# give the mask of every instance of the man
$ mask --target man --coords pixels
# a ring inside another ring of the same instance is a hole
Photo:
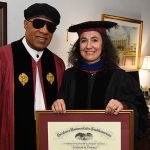
[[[61,59],[46,48],[50,43],[57,26],[60,22],[60,15],[58,11],[53,7],[47,4],[43,3],[36,3],[27,8],[24,12],[25,22],[24,20],[25,35],[23,38],[10,44],[0,48],[0,150],[35,150],[36,146],[35,119],[36,119],[35,112],[37,110],[43,110],[50,109],[52,104],[56,97],[59,87],[61,83],[62,77],[64,70],[64,63]]]

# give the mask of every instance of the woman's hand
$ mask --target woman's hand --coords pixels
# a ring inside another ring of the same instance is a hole
[[[123,111],[123,105],[120,101],[113,99],[111,99],[107,105],[106,108],[106,110],[105,110],[107,114],[111,114],[118,115],[118,114],[122,109]]]
[[[60,113],[65,113],[66,111],[66,107],[65,103],[63,99],[57,99],[57,100],[53,102],[55,103],[53,103],[51,108],[53,112]]]

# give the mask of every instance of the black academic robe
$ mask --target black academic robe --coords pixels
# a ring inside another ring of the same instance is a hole
[[[78,69],[73,67],[66,70],[64,74],[62,85],[59,92],[58,97],[64,99],[66,104],[66,108],[74,110],[78,109],[79,110],[84,109],[82,110],[91,109],[105,109],[106,106],[111,99],[116,99],[120,101],[124,104],[128,106],[129,109],[133,109],[135,113],[135,133],[136,138],[142,136],[146,129],[147,119],[148,109],[145,102],[142,91],[141,91],[138,83],[137,82],[132,76],[128,74],[123,70],[119,68],[110,68],[104,69],[104,68],[99,71],[94,75]]]

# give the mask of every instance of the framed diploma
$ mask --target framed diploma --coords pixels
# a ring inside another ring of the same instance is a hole
[[[111,115],[105,114],[105,110],[99,110],[86,111],[81,110],[77,111],[67,111],[66,113],[62,114],[53,113],[52,111],[36,111],[36,124],[37,150],[61,150],[59,149],[66,150],[108,150],[112,149],[117,150],[134,150],[134,135],[133,110],[125,110],[120,112],[119,115]]]

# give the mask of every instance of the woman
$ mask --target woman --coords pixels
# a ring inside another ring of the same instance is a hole
[[[117,26],[117,24],[113,22],[103,21],[90,21],[86,22],[69,27],[69,32],[78,32],[79,38],[73,47],[69,54],[69,62],[74,66],[65,71],[62,84],[59,93],[58,98],[53,104],[51,109],[55,112],[62,113],[66,111],[66,109],[90,110],[93,109],[105,109],[107,114],[112,114],[117,115],[121,110],[126,109],[134,109],[136,121],[135,131],[136,135],[138,133],[137,137],[141,136],[145,132],[148,110],[141,90],[137,82],[134,78],[118,67],[119,59],[115,49],[112,44],[106,32],[106,30],[111,28]]]

